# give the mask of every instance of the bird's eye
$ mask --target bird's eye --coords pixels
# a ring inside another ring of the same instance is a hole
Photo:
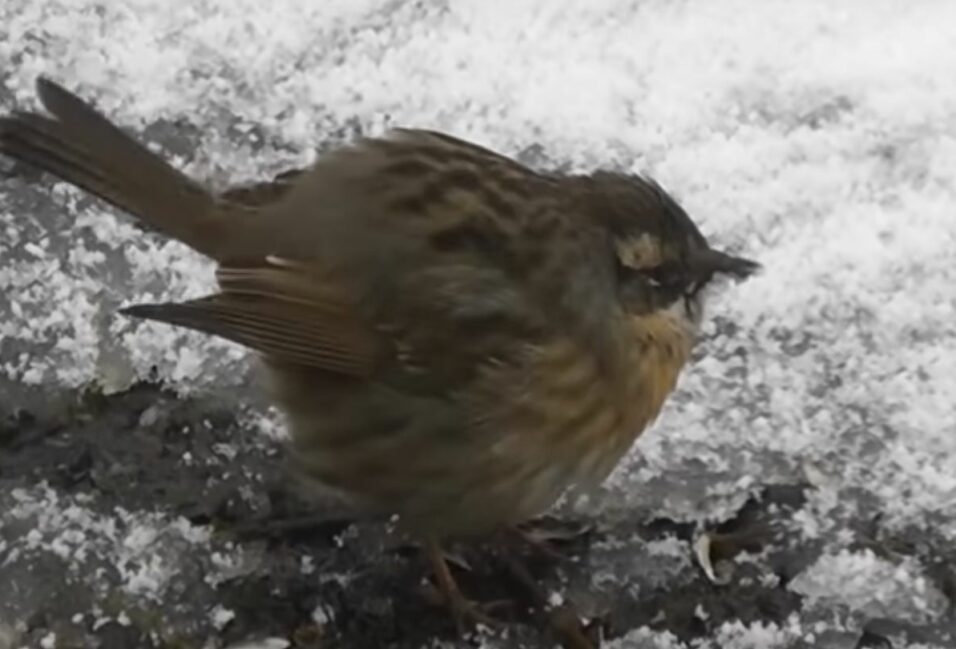
[[[627,310],[633,313],[643,314],[666,308],[682,297],[686,287],[686,281],[679,269],[672,265],[665,264],[646,268],[636,268],[619,262],[618,271],[619,295]]]
[[[648,282],[656,288],[668,289],[672,290],[682,288],[686,285],[686,279],[685,274],[682,269],[676,263],[664,263],[653,267],[639,270],[639,272],[646,277]]]

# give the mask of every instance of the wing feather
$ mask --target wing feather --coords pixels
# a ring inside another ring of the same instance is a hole
[[[384,340],[361,315],[346,291],[329,276],[306,264],[270,257],[255,265],[222,265],[217,273],[222,292],[185,302],[134,305],[123,310],[127,315],[160,321],[202,331],[237,342],[261,353],[272,360],[320,369],[357,377],[368,377],[373,373],[386,345]]]

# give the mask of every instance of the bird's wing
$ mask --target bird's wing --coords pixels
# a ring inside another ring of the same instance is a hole
[[[360,314],[357,306],[345,288],[314,267],[276,258],[268,258],[256,265],[222,265],[217,272],[221,292],[187,302],[134,305],[123,310],[128,315],[165,322],[206,332],[237,342],[261,353],[271,360],[324,370],[356,377],[370,376],[387,348],[387,342]]]
[[[129,313],[209,332],[253,348],[270,359],[347,374],[400,382],[404,389],[445,392],[468,383],[487,363],[514,362],[518,349],[559,327],[562,318],[551,318],[543,305],[549,302],[526,279],[534,261],[525,249],[547,247],[548,228],[520,234],[542,210],[525,215],[522,200],[550,182],[511,160],[450,137],[423,131],[400,131],[390,139],[367,141],[331,154],[309,170],[309,178],[297,182],[290,177],[227,192],[219,198],[250,210],[236,211],[229,257],[222,258],[218,277],[223,292],[187,303],[136,306]],[[336,278],[320,271],[321,266],[338,269]]]
[[[403,389],[446,392],[471,381],[485,364],[514,362],[513,353],[540,334],[543,325],[521,292],[492,268],[448,264],[419,270],[399,278],[394,288],[404,296],[370,311],[360,306],[353,291],[329,273],[322,272],[313,264],[270,257],[257,264],[224,264],[217,271],[221,292],[181,303],[139,304],[122,309],[125,314],[190,328],[231,340],[258,352],[271,362],[321,370],[358,378],[401,381]]]
[[[220,199],[249,208],[265,208],[282,199],[293,186],[295,182],[306,170],[302,169],[291,169],[280,173],[270,180],[231,187],[219,195]]]

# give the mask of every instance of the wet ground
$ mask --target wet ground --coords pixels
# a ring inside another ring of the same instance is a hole
[[[16,621],[13,645],[40,646],[53,633],[58,647],[183,647],[232,646],[271,638],[279,646],[366,649],[384,647],[419,648],[441,640],[451,646],[550,647],[559,639],[525,587],[507,571],[503,543],[458,544],[448,549],[463,590],[492,611],[503,627],[457,640],[451,617],[440,607],[417,546],[384,521],[354,521],[340,511],[302,502],[283,480],[281,446],[251,429],[232,403],[199,397],[181,399],[151,383],[115,395],[76,394],[55,412],[5,411],[0,431],[0,501],[5,512],[0,550],[0,621]],[[665,633],[688,645],[709,639],[729,623],[783,629],[800,618],[802,638],[785,646],[893,647],[893,637],[947,645],[954,620],[918,629],[891,619],[866,619],[851,610],[832,612],[848,622],[844,634],[828,629],[829,640],[813,639],[811,619],[803,615],[803,597],[788,588],[791,579],[816,559],[820,547],[788,531],[790,518],[804,504],[806,485],[772,485],[745,504],[734,518],[716,528],[711,557],[727,584],[714,583],[693,557],[694,525],[655,518],[640,510],[633,518],[606,521],[567,511],[533,525],[533,533],[551,552],[510,546],[509,556],[520,558],[543,589],[575,604],[591,636],[607,646],[630,633],[625,647],[656,646]],[[941,538],[880,538],[878,519],[860,522],[859,536],[875,553],[920,555],[934,564],[940,590],[951,598],[956,592],[955,554]],[[115,526],[75,526],[68,515],[59,520],[61,544],[18,542],[36,529],[49,533],[49,522],[38,520],[64,511],[64,494],[71,494],[84,519],[112,520]],[[147,527],[149,552],[132,560],[103,539],[130,546],[139,514],[161,516]],[[158,556],[162,564],[145,591],[137,591],[140,564]],[[51,494],[42,507],[16,512],[40,484]]]

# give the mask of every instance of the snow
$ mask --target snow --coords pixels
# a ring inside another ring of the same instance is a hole
[[[155,601],[161,601],[166,587],[176,575],[180,552],[184,546],[206,547],[210,540],[210,530],[194,526],[182,519],[172,519],[160,513],[132,513],[120,510],[106,514],[90,509],[86,497],[61,494],[46,484],[40,484],[32,489],[14,489],[10,495],[10,501],[3,501],[9,526],[19,522],[28,532],[13,540],[6,550],[8,564],[25,554],[51,554],[61,559],[68,570],[76,572],[87,563],[98,564],[106,559],[111,565],[103,567],[116,571],[119,585],[125,592]],[[230,557],[229,562],[238,563],[237,557]]]
[[[956,4],[926,0],[852,0],[842,3],[733,0],[547,2],[543,0],[465,0],[453,3],[387,3],[370,0],[201,0],[170,9],[156,0],[104,4],[90,0],[8,0],[0,6],[0,51],[9,105],[32,106],[36,75],[52,75],[131,128],[182,120],[194,126],[201,155],[184,164],[187,171],[218,186],[264,176],[313,159],[315,150],[357,133],[379,133],[391,125],[417,125],[449,131],[512,155],[541,146],[545,165],[584,171],[602,167],[648,172],[678,196],[714,243],[761,260],[765,271],[743,284],[721,286],[713,295],[698,361],[684,373],[677,395],[588,507],[613,513],[648,507],[673,520],[714,521],[734,513],[756,484],[806,482],[814,486],[791,522],[791,533],[822,542],[827,552],[793,584],[813,606],[902,611],[920,619],[941,615],[939,595],[912,561],[883,559],[852,549],[846,521],[879,513],[886,530],[927,529],[941,539],[956,536],[956,127]],[[120,304],[198,296],[213,287],[212,265],[184,247],[138,231],[100,204],[80,200],[78,191],[57,188],[57,210],[71,217],[32,223],[28,205],[0,201],[0,375],[14,385],[106,386],[118,391],[154,368],[183,393],[239,383],[252,367],[238,346],[168,326],[133,323],[113,313]],[[45,486],[19,501],[38,526],[13,552],[44,550],[79,561],[90,544],[109,543],[132,557],[168,524],[151,519],[123,531]],[[722,628],[715,647],[781,647],[811,631],[792,627],[738,626]],[[166,565],[137,561],[125,576],[129,589],[154,597],[166,581]],[[616,647],[679,647],[677,639],[639,628]],[[271,435],[278,436],[275,413],[263,413]],[[232,570],[231,556],[216,559]]]
[[[248,642],[243,642],[236,644],[232,644],[226,649],[285,649],[291,646],[290,642],[282,638],[267,638],[262,640],[256,640]]]
[[[927,582],[924,570],[909,558],[896,563],[877,557],[872,550],[853,552],[844,549],[837,554],[821,556],[815,563],[797,577],[790,587],[795,591],[806,595],[813,603],[831,606],[842,605],[869,617],[894,617],[918,623],[938,617],[945,612],[946,603],[942,594]]]
[[[213,624],[216,628],[221,630],[235,618],[235,612],[220,605],[216,605],[210,613]]]

